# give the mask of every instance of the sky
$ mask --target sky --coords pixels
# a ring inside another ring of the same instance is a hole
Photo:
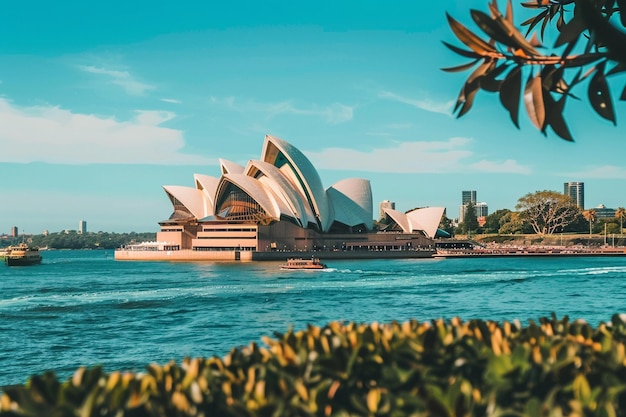
[[[490,212],[505,208],[513,210],[520,196],[540,190],[563,191],[564,181],[584,181],[586,208],[603,205],[613,208],[626,206],[626,129],[626,103],[616,101],[617,127],[592,112],[583,88],[576,93],[584,100],[569,100],[565,112],[575,143],[565,142],[549,130],[547,137],[538,132],[521,112],[519,131],[512,123],[495,94],[479,92],[471,112],[457,119],[451,109],[469,72],[447,73],[440,69],[468,62],[443,46],[442,40],[462,47],[447,25],[446,13],[475,30],[468,9],[487,11],[488,0],[444,0],[435,2],[354,0],[309,2],[265,1],[197,1],[129,0],[51,2],[36,0],[28,2],[7,2],[0,17],[0,232],[8,234],[14,225],[27,234],[77,229],[80,220],[85,220],[89,231],[126,232],[158,232],[158,222],[167,219],[173,210],[162,185],[192,186],[195,172],[219,177],[219,157],[242,164],[260,157],[266,133],[284,139],[300,149],[317,168],[325,188],[347,177],[370,179],[376,218],[380,201],[392,200],[399,211],[428,206],[445,206],[449,218],[458,218],[462,190],[477,190],[477,200],[488,204]],[[515,2],[516,24],[531,16]]]

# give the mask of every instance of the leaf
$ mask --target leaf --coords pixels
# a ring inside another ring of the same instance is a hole
[[[489,8],[493,14],[497,16],[495,22],[514,44],[516,48],[517,47],[523,50],[526,54],[531,56],[538,55],[537,51],[526,39],[517,29],[514,25],[502,17],[495,5],[489,3]]]
[[[464,26],[446,13],[446,15],[449,25],[459,40],[476,52],[482,55],[485,55],[490,52],[495,54],[497,51],[494,47],[470,31]]]
[[[457,102],[455,109],[458,108],[459,102],[463,104],[457,117],[461,117],[471,109],[475,95],[480,90],[480,79],[484,74],[493,64],[493,62],[489,61],[480,65],[470,76],[466,82]]]
[[[615,115],[611,98],[609,87],[604,74],[605,62],[602,62],[596,67],[596,71],[589,83],[588,92],[588,97],[591,104],[595,111],[602,117],[610,121],[615,125],[616,124]]]
[[[500,87],[500,100],[502,104],[508,111],[512,121],[519,130],[519,108],[521,89],[521,69],[518,65],[507,76]]]
[[[470,14],[477,25],[490,37],[498,42],[513,48],[517,48],[520,46],[511,39],[509,35],[490,16],[479,10],[470,10]]]
[[[479,60],[478,58],[477,60],[461,65],[453,67],[441,68],[442,71],[451,72],[459,72],[467,70],[473,67]]]
[[[458,54],[468,58],[476,59],[480,59],[483,55],[473,52],[474,51],[469,51],[459,48],[444,41],[442,41],[443,44],[450,49]]]
[[[573,142],[574,140],[564,118],[563,113],[566,96],[562,96],[559,101],[555,101],[550,94],[551,93],[546,92],[543,97],[546,111],[546,119],[543,134],[548,124],[556,134],[563,139],[568,141]]]
[[[586,28],[585,24],[582,18],[576,15],[573,19],[562,27],[559,35],[554,45],[556,47],[562,46],[563,44],[570,43],[576,43],[581,34]]]
[[[543,10],[540,14],[529,19],[522,23],[522,26],[530,25],[527,31],[526,35],[528,35],[536,25],[546,17],[548,13],[548,9]]]
[[[621,102],[622,101],[626,101],[626,86],[625,86],[620,97]]]
[[[500,65],[495,67],[494,69],[487,72],[485,74],[481,79],[480,84],[481,88],[487,91],[492,92],[496,92],[500,90],[501,85],[503,81],[495,79],[506,70],[510,66],[506,61]]]
[[[527,81],[524,93],[524,100],[526,109],[530,119],[537,129],[543,131],[545,120],[545,111],[543,97],[542,80],[540,75],[533,77],[530,75]]]

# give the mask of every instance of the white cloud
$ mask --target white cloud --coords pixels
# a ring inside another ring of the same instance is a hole
[[[103,75],[109,77],[111,83],[119,86],[125,90],[127,94],[139,96],[143,95],[146,91],[155,89],[155,86],[143,83],[137,80],[127,71],[112,70],[91,66],[80,66],[79,68],[84,71],[89,73]]]
[[[482,160],[476,163],[470,165],[470,167],[477,171],[488,173],[510,173],[527,175],[532,173],[532,170],[527,166],[519,165],[517,161],[509,159],[502,162],[493,162],[495,161]]]
[[[410,105],[419,109],[431,112],[451,115],[451,112],[454,102],[453,100],[443,103],[434,101],[427,99],[416,99],[404,97],[395,93],[383,91],[378,94],[378,97]]]
[[[307,157],[311,159],[314,166],[323,169],[354,170],[376,172],[403,173],[442,173],[457,172],[462,165],[462,161],[472,156],[472,152],[465,148],[471,141],[465,138],[451,138],[446,141],[420,142],[404,142],[390,148],[377,148],[367,152],[344,148],[327,148],[320,152],[306,152]]]
[[[19,107],[4,99],[0,98],[0,161],[25,163],[37,161],[64,164],[107,163],[140,164],[205,164],[211,162],[201,156],[184,154],[181,150],[185,144],[181,131],[160,126],[175,117],[175,113],[160,111],[137,111],[134,119],[124,121],[87,114],[79,114],[53,106]]]
[[[168,98],[162,98],[159,100],[168,103],[177,104],[181,104],[182,102],[180,100]]]
[[[376,148],[366,152],[354,149],[340,148],[327,148],[320,152],[305,152],[312,161],[313,165],[321,169],[370,171],[371,172],[400,173],[471,173],[481,172],[494,173],[527,174],[531,172],[529,168],[518,164],[515,160],[510,160],[499,162],[484,160],[474,163],[470,162],[474,154],[470,147],[473,141],[467,138],[456,137],[443,141],[419,142],[403,142],[388,148]]]
[[[585,168],[581,171],[577,171],[574,173],[567,173],[563,176],[569,177],[586,178],[609,179],[622,179],[626,178],[626,168],[612,165],[607,165],[603,166],[590,166]]]
[[[254,112],[264,114],[268,118],[272,118],[280,115],[289,114],[301,115],[319,117],[323,119],[329,124],[337,124],[353,120],[354,107],[339,103],[335,103],[325,106],[312,105],[308,107],[298,107],[290,100],[271,103],[271,102],[264,103],[251,100],[240,101],[231,96],[222,98],[214,97],[210,97],[211,103],[224,106],[232,110],[243,113],[247,113]]]

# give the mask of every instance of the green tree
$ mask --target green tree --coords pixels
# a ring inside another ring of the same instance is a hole
[[[535,233],[541,235],[552,234],[556,231],[561,230],[575,219],[580,209],[574,204],[569,196],[553,191],[545,190],[527,194],[519,199],[516,208],[520,213],[522,219],[530,225]]]
[[[475,203],[471,202],[471,201],[464,206],[464,216],[462,224],[461,222],[461,227],[463,232],[468,234],[468,235],[477,230],[479,227],[476,211]]]
[[[490,214],[486,218],[485,223],[483,227],[485,233],[499,233],[501,225],[500,221],[503,217],[512,211],[508,209],[500,209]]]
[[[584,218],[588,221],[589,225],[589,233],[591,236],[592,232],[592,226],[597,217],[597,213],[595,209],[588,209],[590,210],[585,210],[583,213]]]
[[[459,118],[468,112],[478,91],[498,93],[501,104],[507,110],[514,125],[519,128],[519,113],[520,101],[524,102],[528,118],[545,135],[548,127],[565,140],[573,140],[563,114],[567,98],[573,97],[574,86],[587,81],[587,97],[592,107],[599,116],[616,124],[615,112],[607,77],[619,75],[623,76],[626,71],[626,34],[621,29],[626,28],[626,0],[533,0],[522,3],[523,7],[539,10],[538,14],[520,24],[528,27],[524,35],[514,24],[512,3],[508,0],[504,15],[498,8],[497,0],[488,3],[489,14],[476,10],[470,10],[472,19],[484,34],[479,36],[447,14],[449,25],[455,35],[469,50],[444,42],[447,47],[461,56],[472,59],[469,63],[443,70],[453,72],[468,70],[477,66],[467,79],[458,97],[454,110]],[[540,28],[540,40],[544,40],[544,32],[551,22],[559,33],[552,48],[544,48],[533,29]],[[620,100],[626,100],[626,86],[620,95]]]

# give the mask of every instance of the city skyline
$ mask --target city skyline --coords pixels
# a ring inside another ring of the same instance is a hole
[[[480,200],[488,202],[491,212],[504,207],[513,210],[520,196],[542,190],[560,191],[565,182],[585,182],[585,207],[626,207],[626,173],[619,150],[623,148],[622,124],[626,122],[625,103],[615,101],[618,127],[597,117],[586,100],[569,100],[565,113],[576,143],[567,143],[548,130],[546,138],[534,129],[523,113],[517,131],[495,94],[478,93],[472,111],[458,120],[452,116],[453,105],[468,73],[445,73],[439,69],[461,64],[465,60],[442,46],[441,40],[461,47],[446,23],[446,13],[473,29],[469,9],[487,10],[488,0],[446,1],[431,3],[399,2],[385,6],[372,2],[323,2],[308,6],[276,2],[215,4],[189,1],[184,7],[167,7],[141,0],[129,4],[116,0],[102,4],[69,1],[59,5],[41,1],[6,4],[5,15],[13,17],[0,26],[0,35],[12,41],[0,45],[0,171],[4,180],[0,185],[0,232],[18,226],[21,234],[74,229],[79,219],[89,219],[89,230],[120,232],[158,231],[158,222],[168,218],[172,208],[161,186],[176,184],[192,186],[192,174],[211,174],[219,165],[219,156],[243,165],[260,152],[265,134],[278,136],[296,145],[317,167],[324,185],[349,177],[370,178],[374,204],[390,199],[401,212],[417,207],[445,206],[449,218],[456,217],[462,190],[480,190]],[[514,2],[516,26],[532,14]],[[584,97],[584,88],[573,92]]]

